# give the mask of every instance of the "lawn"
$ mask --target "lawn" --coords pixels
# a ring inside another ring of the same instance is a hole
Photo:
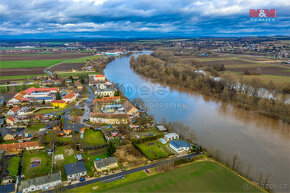
[[[48,67],[61,62],[65,61],[67,59],[58,59],[56,60],[35,60],[27,61],[29,60],[19,61],[0,61],[0,68],[23,68],[40,67]]]
[[[138,144],[137,145],[144,155],[150,160],[154,160],[167,157],[172,154],[172,153],[167,150],[165,146],[165,145],[160,142],[156,140],[152,141],[150,141]]]
[[[101,131],[97,131],[91,130],[87,129],[89,130],[85,130],[83,139],[81,139],[81,143],[84,145],[89,146],[100,146],[106,144],[106,142]]]
[[[147,175],[144,171],[140,171],[138,172],[126,175],[125,179],[122,179],[111,182],[106,183],[100,182],[95,183],[77,188],[65,191],[68,193],[69,192],[100,192],[102,191],[125,183],[128,182],[134,181],[136,179],[143,178],[147,176]]]
[[[66,180],[66,176],[65,172],[64,167],[65,164],[69,164],[77,162],[77,161],[76,157],[75,159],[76,151],[70,148],[72,147],[69,146],[57,146],[55,149],[55,156],[62,154],[64,158],[64,160],[55,160],[54,168],[54,172],[58,172],[60,170],[62,175],[62,179],[65,180]]]
[[[172,170],[168,172],[155,175],[143,178],[138,179],[134,181],[122,184],[117,185],[116,187],[110,188],[101,192],[262,192],[262,191],[253,186],[238,176],[233,173],[229,170],[215,163],[207,161],[198,162]]]
[[[31,134],[31,133],[35,133],[39,131],[39,129],[44,128],[47,126],[44,124],[35,124],[37,125],[32,125],[28,127],[27,127],[26,131]]]
[[[12,157],[9,161],[9,164],[8,169],[10,177],[11,176],[16,176],[18,174],[18,170],[20,159],[20,157],[16,156]]]
[[[105,149],[101,149],[97,150],[87,150],[82,153],[83,159],[85,163],[85,165],[88,170],[88,172],[87,172],[89,176],[93,176],[95,168],[94,165],[94,160],[95,162],[96,158],[98,158],[102,159],[108,157],[107,152],[106,154]],[[101,153],[102,152],[104,153]]]
[[[70,110],[70,116],[82,116],[84,113],[84,109],[74,109]]]
[[[35,151],[24,151],[23,158],[23,166],[22,171],[21,173],[25,175],[25,179],[36,177],[49,174],[51,169],[51,157],[43,150],[37,150]],[[31,160],[32,158],[36,158],[40,160],[41,158],[41,163],[39,166],[31,168]]]

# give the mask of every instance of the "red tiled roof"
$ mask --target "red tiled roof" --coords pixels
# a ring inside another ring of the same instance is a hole
[[[38,92],[51,91],[57,91],[60,89],[58,88],[37,88],[34,90]]]
[[[15,118],[11,116],[6,119],[8,119],[13,122],[15,121]]]
[[[61,100],[52,100],[51,103],[67,103],[65,101]]]
[[[70,93],[66,95],[63,99],[69,99],[73,98],[76,94],[77,93],[73,91],[73,92]]]
[[[5,150],[3,151],[18,149],[23,149],[29,147],[35,147],[40,146],[40,142],[38,141],[31,141],[33,142],[28,142],[16,143],[4,144],[0,144],[0,150]]]
[[[18,107],[13,107],[11,110],[15,113],[19,111],[20,109],[20,107],[16,106]]]
[[[95,77],[104,77],[104,75],[102,74],[99,74],[95,75]]]
[[[19,101],[20,101],[24,98],[23,97],[22,95],[17,95],[13,98],[16,99]]]
[[[30,94],[35,91],[36,88],[35,87],[31,87],[27,89],[24,91],[28,94]]]

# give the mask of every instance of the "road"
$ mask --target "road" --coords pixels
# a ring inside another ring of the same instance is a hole
[[[83,108],[84,106],[84,113],[81,119],[81,123],[84,124],[83,120],[85,119],[89,119],[91,111],[91,106],[95,98],[95,96],[93,92],[90,87],[86,85],[86,87],[89,93],[89,97],[87,101],[85,102]]]
[[[83,186],[91,184],[98,182],[105,181],[111,179],[117,178],[123,175],[127,175],[133,173],[148,169],[153,168],[160,165],[172,162],[176,160],[184,158],[188,159],[202,154],[200,153],[193,153],[195,154],[191,154],[175,158],[171,159],[165,160],[148,165],[137,168],[132,169],[118,173],[102,177],[86,181],[80,183],[74,184],[67,186],[66,187],[67,190],[72,189]]]

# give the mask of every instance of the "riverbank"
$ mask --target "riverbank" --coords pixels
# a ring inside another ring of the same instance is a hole
[[[150,78],[162,84],[188,88],[193,91],[197,91],[204,95],[214,97],[247,110],[253,111],[259,114],[267,116],[276,119],[280,119],[290,124],[290,104],[285,103],[286,95],[280,98],[277,97],[276,100],[260,97],[260,92],[262,88],[259,80],[255,80],[251,82],[244,81],[238,82],[231,77],[225,77],[222,79],[216,80],[205,74],[205,72],[201,73],[196,72],[196,67],[185,65],[186,64],[181,65],[169,64],[168,61],[162,60],[151,55],[139,55],[137,59],[133,57],[130,58],[130,67],[137,73],[148,78]],[[241,85],[238,88],[237,85]]]

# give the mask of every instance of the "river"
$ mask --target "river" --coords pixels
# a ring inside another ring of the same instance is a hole
[[[248,111],[225,104],[212,98],[206,97],[195,93],[164,87],[145,78],[135,73],[130,67],[129,63],[130,57],[125,56],[116,59],[109,63],[104,71],[105,76],[112,82],[120,84],[125,88],[124,93],[130,100],[134,98],[142,98],[145,103],[148,107],[148,113],[154,116],[157,121],[161,121],[163,117],[168,121],[182,121],[194,131],[200,144],[208,149],[219,149],[225,159],[230,160],[235,153],[239,154],[242,164],[245,169],[250,165],[253,169],[252,174],[258,174],[261,170],[265,176],[271,173],[271,186],[278,192],[289,192],[290,172],[290,126],[280,121],[255,114]]]

